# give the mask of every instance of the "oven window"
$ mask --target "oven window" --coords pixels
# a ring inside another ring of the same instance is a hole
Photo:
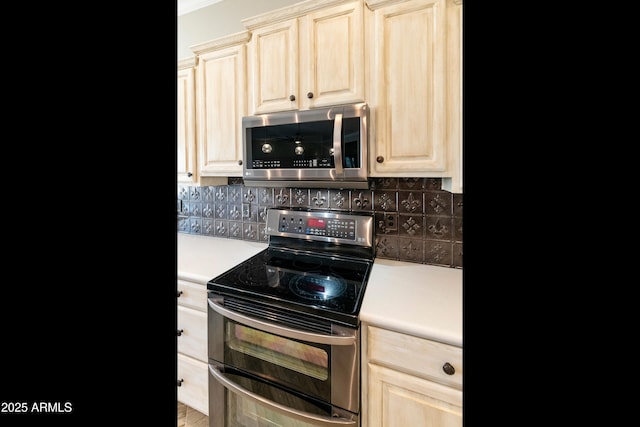
[[[227,341],[228,347],[236,352],[254,357],[269,363],[280,366],[323,381],[327,380],[329,373],[329,356],[326,350],[290,339],[285,338],[232,322],[227,322]]]
[[[272,427],[313,427],[318,424],[312,424],[296,419],[289,417],[286,415],[275,411],[266,406],[244,398],[233,393],[228,393],[227,404],[228,427],[235,427],[259,426]]]

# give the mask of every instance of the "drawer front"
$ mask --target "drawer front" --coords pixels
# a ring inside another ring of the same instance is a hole
[[[178,329],[183,332],[177,337],[178,347],[178,352],[192,357],[207,363],[207,314],[187,307],[178,306],[177,321]]]
[[[462,390],[462,348],[428,340],[371,326],[367,327],[368,342],[368,361],[431,380]],[[446,374],[445,369],[446,364],[450,364],[454,371],[453,374]]]
[[[206,286],[182,280],[177,280],[177,290],[182,293],[178,297],[178,304],[186,306],[205,312],[207,311],[207,293]]]
[[[182,380],[181,385],[178,387],[177,400],[193,408],[208,416],[208,368],[206,363],[191,358],[178,353],[178,364],[177,368],[178,374],[178,380]]]

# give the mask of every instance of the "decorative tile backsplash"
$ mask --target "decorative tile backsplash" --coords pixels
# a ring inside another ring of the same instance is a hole
[[[228,185],[216,186],[198,186],[178,185],[177,207],[178,211],[178,232],[254,241],[269,241],[265,231],[266,211],[273,207],[298,207],[373,213],[375,218],[376,257],[456,268],[463,268],[463,247],[462,221],[463,195],[442,190],[440,178],[370,178],[370,190],[348,189],[343,190],[278,187],[265,188],[244,186],[241,178],[229,178]]]

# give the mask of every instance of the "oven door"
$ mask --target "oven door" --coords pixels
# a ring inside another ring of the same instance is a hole
[[[209,365],[209,427],[240,427],[259,426],[302,427],[333,427],[344,426],[359,427],[359,416],[316,400],[290,390],[286,390],[274,384],[246,373],[210,360]]]
[[[239,299],[226,297],[210,293],[208,301],[208,353],[210,362],[228,368],[233,368],[234,372],[242,372],[280,388],[306,396],[313,400],[355,413],[359,412],[359,390],[360,374],[359,333],[357,329],[330,324],[331,333],[327,334],[306,331],[293,327],[282,326],[266,319],[283,318],[284,313]],[[260,391],[248,389],[235,382],[233,378],[227,376],[227,383],[236,383],[237,387],[232,390],[246,389],[245,399],[248,395],[260,395]],[[288,320],[295,323],[295,313],[287,313]],[[219,380],[224,373],[212,373]]]

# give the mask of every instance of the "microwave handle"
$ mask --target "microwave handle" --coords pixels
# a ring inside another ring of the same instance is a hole
[[[249,391],[242,387],[231,381],[221,372],[221,368],[216,366],[215,367],[209,364],[208,367],[211,375],[227,389],[245,398],[264,405],[289,417],[315,425],[328,427],[343,426],[356,426],[357,420],[348,420],[343,418],[333,417],[326,417],[317,415],[302,411],[296,410],[272,401],[254,393]]]
[[[208,305],[219,314],[227,318],[257,329],[289,338],[306,341],[313,343],[333,345],[352,345],[356,343],[356,338],[355,334],[351,336],[333,336],[306,332],[294,329],[288,328],[275,324],[256,319],[245,315],[234,312],[215,302],[212,298],[208,298]]]
[[[335,165],[335,170],[337,177],[342,178],[344,174],[343,169],[343,165],[341,149],[342,143],[342,121],[343,115],[340,113],[335,115],[334,125],[333,142],[334,161]]]

